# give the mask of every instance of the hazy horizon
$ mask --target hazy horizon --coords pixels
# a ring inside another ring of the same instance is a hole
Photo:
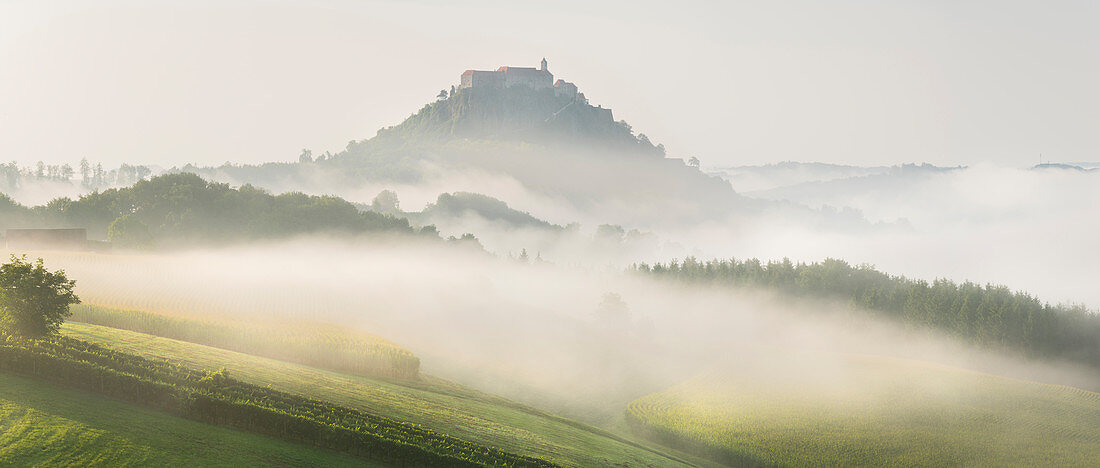
[[[1087,58],[1100,42],[1100,7],[1086,2],[1058,2],[1061,8],[1022,2],[846,2],[826,7],[809,2],[770,4],[686,2],[669,8],[661,5],[556,3],[551,5],[484,2],[457,7],[437,2],[143,2],[116,1],[95,3],[8,1],[0,6],[0,161],[72,163],[83,157],[112,166],[123,162],[157,165],[248,163],[295,160],[301,148],[337,152],[350,140],[371,137],[378,128],[396,124],[456,82],[462,70],[495,68],[500,65],[533,66],[545,56],[555,77],[575,82],[591,98],[668,148],[671,157],[697,156],[710,167],[795,160],[870,165],[928,162],[945,165],[992,163],[1020,167],[1046,161],[1095,161],[1100,144],[1091,129],[1100,121],[1100,91],[1094,87],[1100,66]]]

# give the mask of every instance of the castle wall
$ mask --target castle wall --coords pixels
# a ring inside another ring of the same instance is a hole
[[[597,107],[592,109],[596,114],[599,119],[604,120],[608,122],[612,122],[614,121],[612,113],[612,110],[608,108]]]
[[[520,86],[527,86],[533,89],[553,88],[553,76],[547,71],[532,69],[515,69],[509,68],[504,71],[505,81],[505,87]]]
[[[578,89],[573,83],[568,82],[560,80],[554,84],[555,96],[562,97],[562,96],[569,97],[573,97],[577,95]]]
[[[503,72],[493,71],[468,70],[461,77],[460,89],[475,87],[500,87],[505,86],[505,76]]]

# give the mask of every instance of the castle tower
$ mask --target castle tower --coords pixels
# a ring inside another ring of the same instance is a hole
[[[548,71],[547,66],[547,61],[544,57],[541,61],[541,66],[540,70],[543,71]]]

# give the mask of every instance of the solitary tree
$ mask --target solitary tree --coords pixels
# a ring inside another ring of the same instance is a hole
[[[0,333],[37,338],[55,334],[63,321],[71,315],[70,305],[80,303],[79,299],[73,292],[75,281],[67,279],[63,270],[51,272],[44,267],[43,260],[39,259],[33,263],[28,262],[25,255],[21,256],[12,255],[10,263],[0,265]]]
[[[688,163],[688,165],[695,168],[699,168],[700,166],[700,160],[696,157],[692,156],[694,157],[689,158]]]
[[[80,162],[80,169],[81,179],[82,183],[86,186],[90,183],[91,171],[91,166],[86,158],[82,158]]]
[[[448,93],[446,89],[442,89],[437,96],[437,99],[440,100],[447,99],[448,97]]]
[[[631,314],[628,305],[624,302],[619,294],[610,292],[604,294],[600,303],[594,315],[597,324],[606,330],[618,333],[625,332],[629,330],[631,319]]]
[[[371,210],[377,212],[387,214],[396,214],[400,212],[399,200],[396,193],[390,190],[382,190],[372,201],[371,206]]]

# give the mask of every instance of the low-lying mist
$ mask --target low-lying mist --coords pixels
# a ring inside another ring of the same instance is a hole
[[[50,268],[63,268],[77,283],[77,293],[89,303],[252,320],[296,319],[334,323],[382,336],[410,349],[422,359],[422,371],[597,422],[621,414],[622,405],[632,399],[665,388],[723,361],[751,359],[761,361],[751,367],[772,368],[767,357],[785,350],[811,350],[823,369],[840,353],[858,353],[926,360],[1009,376],[1100,389],[1100,379],[1094,371],[1068,364],[1028,361],[988,351],[979,351],[932,333],[908,331],[831,303],[795,303],[761,292],[690,288],[623,273],[619,268],[520,263],[480,252],[444,246],[312,238],[242,247],[141,255],[32,252],[45,258]]]

